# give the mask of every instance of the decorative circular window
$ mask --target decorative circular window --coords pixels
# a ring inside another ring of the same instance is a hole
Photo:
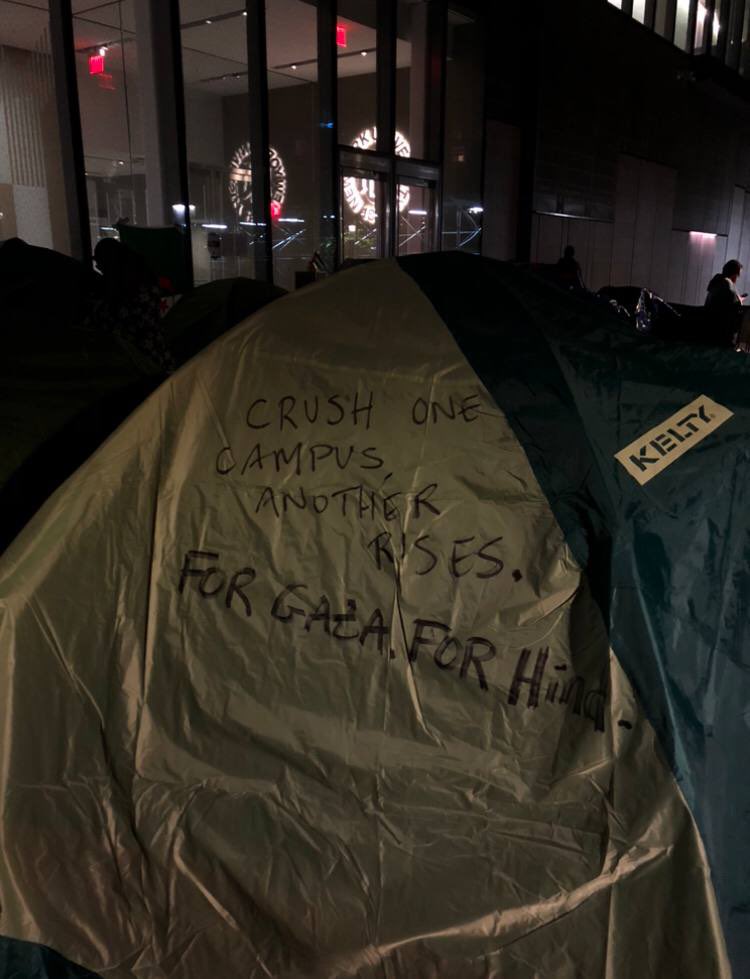
[[[252,202],[252,176],[250,146],[249,142],[244,142],[232,155],[229,166],[229,181],[228,186],[231,202],[241,221],[253,221]],[[269,155],[271,191],[271,214],[274,219],[280,217],[287,193],[287,176],[282,158],[274,148],[269,148]]]

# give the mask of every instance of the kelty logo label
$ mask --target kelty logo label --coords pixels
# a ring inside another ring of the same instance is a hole
[[[701,396],[659,425],[653,428],[628,446],[617,453],[615,457],[638,483],[643,485],[700,442],[730,418],[734,413],[707,397]]]

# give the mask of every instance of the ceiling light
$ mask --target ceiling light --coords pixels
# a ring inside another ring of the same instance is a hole
[[[292,64],[291,66],[291,70],[295,71],[297,70],[297,66],[296,64]]]
[[[212,20],[210,19],[206,19],[205,22],[205,24],[209,25],[212,24]]]
[[[227,224],[221,224],[207,223],[201,225],[202,228],[210,230],[227,230]]]
[[[245,17],[247,17],[247,11],[243,11],[242,14]]]
[[[361,51],[361,56],[365,57],[366,55],[367,57],[367,51],[363,51],[365,50]]]
[[[109,48],[105,45],[102,46],[100,46],[98,51],[99,55],[103,57],[107,54]]]

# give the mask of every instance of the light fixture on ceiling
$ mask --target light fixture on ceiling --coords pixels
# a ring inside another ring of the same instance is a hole
[[[296,71],[297,69],[297,65],[295,64],[293,64],[290,66],[292,71]]]
[[[367,51],[363,51],[365,50],[361,51],[361,55],[362,57],[366,57],[367,55]]]
[[[107,54],[109,49],[107,45],[101,45],[98,50],[98,54],[102,57],[103,57]]]
[[[205,24],[209,25],[212,24],[213,21],[210,19],[206,19],[205,22]]]

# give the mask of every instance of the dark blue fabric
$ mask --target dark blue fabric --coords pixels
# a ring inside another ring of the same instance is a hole
[[[0,942],[0,978],[5,979],[98,979],[94,974],[70,963],[53,951],[43,946],[2,938]]]
[[[654,728],[695,817],[707,848],[732,966],[737,979],[750,975],[750,625],[750,359],[730,351],[649,341],[587,299],[571,296],[510,265],[456,254],[403,259],[401,263],[432,302],[523,445],[576,558],[587,573],[609,629],[612,644]],[[707,395],[736,415],[642,488],[614,458],[615,453],[701,395]]]

